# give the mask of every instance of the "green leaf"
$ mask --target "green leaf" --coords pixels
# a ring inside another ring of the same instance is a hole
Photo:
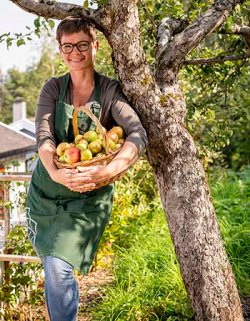
[[[16,44],[18,47],[22,45],[25,45],[26,44],[23,38],[17,40]]]
[[[39,17],[34,20],[34,24],[37,29],[39,29],[41,25],[40,22],[40,18]]]
[[[89,1],[88,0],[84,0],[83,5],[84,8],[87,9],[88,9],[89,5]]]
[[[55,25],[55,22],[52,20],[50,19],[47,21],[51,29],[53,29]]]

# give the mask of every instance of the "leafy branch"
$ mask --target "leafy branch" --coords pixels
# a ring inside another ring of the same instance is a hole
[[[26,29],[29,31],[25,34],[21,33],[17,33],[11,34],[10,32],[0,35],[0,43],[2,42],[6,42],[7,48],[8,48],[13,45],[13,42],[15,42],[17,46],[18,47],[22,45],[25,45],[27,41],[31,41],[33,35],[38,36],[36,37],[40,38],[42,30],[46,30],[48,36],[50,36],[50,30],[52,30],[53,29],[55,24],[53,20],[51,19],[46,19],[39,17],[37,17],[34,21],[34,27],[36,28],[31,29],[31,27],[27,26],[26,25]]]
[[[223,63],[227,61],[234,61],[241,60],[245,60],[250,58],[250,54],[242,54],[244,55],[234,56],[220,56],[209,58],[194,59],[190,60],[187,60],[182,64],[187,65],[195,65],[200,64],[198,65],[210,64],[219,63]]]

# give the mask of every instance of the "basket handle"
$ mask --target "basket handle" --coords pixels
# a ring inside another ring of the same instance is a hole
[[[86,105],[77,107],[74,107],[72,123],[74,136],[75,137],[79,134],[78,125],[78,113],[81,111],[87,114],[92,120],[96,126],[99,132],[102,137],[106,152],[106,153],[110,153],[110,147],[109,147],[105,131],[104,131],[103,127],[98,119],[93,113],[90,108],[92,104],[93,103],[87,103]]]

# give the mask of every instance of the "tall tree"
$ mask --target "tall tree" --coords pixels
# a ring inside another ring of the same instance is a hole
[[[188,54],[209,34],[219,27],[242,1],[238,0],[217,0],[213,3],[208,0],[209,7],[201,7],[197,16],[189,18],[189,22],[167,16],[157,27],[155,66],[154,73],[147,61],[140,33],[141,28],[138,8],[146,1],[130,0],[106,0],[98,1],[98,9],[85,9],[80,6],[51,1],[19,0],[10,0],[26,11],[48,18],[61,19],[68,15],[79,14],[92,21],[96,26],[106,37],[112,49],[113,61],[124,91],[140,117],[148,135],[149,140],[148,159],[153,169],[170,229],[185,285],[191,301],[196,321],[243,321],[240,302],[232,271],[224,249],[204,170],[193,140],[184,124],[186,109],[185,99],[179,84],[178,73]],[[159,1],[150,1],[152,5],[159,5]],[[191,4],[197,5],[198,1],[192,1]],[[187,8],[189,2],[183,1]],[[175,0],[167,3],[174,4]]]

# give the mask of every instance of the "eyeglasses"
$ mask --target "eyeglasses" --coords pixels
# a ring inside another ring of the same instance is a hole
[[[68,54],[72,52],[75,46],[81,52],[87,51],[91,42],[87,41],[81,41],[75,44],[67,43],[60,45],[60,48],[63,53]]]

